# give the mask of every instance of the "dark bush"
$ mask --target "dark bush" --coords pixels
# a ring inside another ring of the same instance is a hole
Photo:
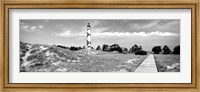
[[[91,49],[94,49],[92,46]]]
[[[180,46],[176,46],[173,50],[174,50],[173,53],[174,54],[180,54]]]
[[[109,51],[109,45],[105,44],[102,46],[102,50],[105,51]]]
[[[139,46],[138,50],[141,51],[142,51],[142,46]]]
[[[58,45],[56,46],[64,49],[69,49],[69,47],[67,47],[60,45]]]
[[[85,49],[87,47],[83,46],[82,49]]]
[[[132,53],[140,50],[139,49],[139,48],[137,44],[136,44],[130,48],[129,52]]]
[[[152,51],[154,54],[158,54],[162,51],[161,46],[154,46],[152,50]]]
[[[126,48],[122,48],[124,54],[128,53],[128,49]]]
[[[70,50],[74,51],[81,50],[83,48],[81,47],[76,47],[72,46],[71,45]]]
[[[147,55],[147,52],[145,51],[137,51],[136,50],[135,55]]]
[[[99,44],[98,47],[97,46],[96,50],[101,50],[101,48]]]
[[[163,54],[170,54],[171,52],[171,51],[167,45],[165,45],[162,50],[163,52]]]
[[[123,51],[121,47],[117,44],[114,44],[110,46],[110,50],[108,51],[118,51],[120,53],[124,52]]]

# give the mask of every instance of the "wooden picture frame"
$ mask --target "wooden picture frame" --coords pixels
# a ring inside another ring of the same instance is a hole
[[[156,92],[160,91],[179,92],[200,92],[200,79],[199,81],[200,73],[200,69],[199,64],[200,66],[199,57],[199,44],[198,40],[200,39],[199,26],[199,0],[181,1],[131,1],[127,0],[123,1],[108,0],[86,1],[72,1],[74,0],[66,1],[42,1],[38,0],[38,1],[33,0],[29,1],[12,1],[4,0],[0,1],[1,5],[1,20],[0,47],[1,51],[0,56],[0,73],[1,81],[0,83],[2,92],[8,92],[29,91],[40,92],[53,91],[66,92],[70,91],[83,92],[98,92],[102,91],[110,92],[117,91],[115,92],[136,91],[151,91]],[[9,59],[8,54],[8,38],[9,30],[8,28],[9,24],[8,22],[9,18],[8,14],[9,9],[13,9],[14,8],[23,9],[27,8],[32,9],[32,8],[37,9],[43,9],[50,8],[48,9],[59,8],[59,9],[66,8],[74,8],[78,9],[85,8],[102,8],[107,9],[111,8],[116,9],[122,8],[123,9],[130,9],[132,8],[139,9],[191,9],[192,11],[192,76],[192,84],[182,83],[163,83],[165,84],[159,83],[139,83],[133,84],[129,83],[113,84],[109,83],[93,84],[88,83],[86,84],[72,84],[68,83],[64,84],[55,84],[57,83],[50,84],[44,83],[38,84],[28,84],[30,83],[18,84],[17,83],[11,84],[9,82],[9,76],[8,69],[9,71],[8,62]]]

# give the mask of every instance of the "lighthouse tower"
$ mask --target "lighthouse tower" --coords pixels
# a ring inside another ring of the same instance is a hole
[[[91,50],[89,49],[93,48],[91,46],[91,28],[90,23],[88,23],[87,28],[87,49]]]

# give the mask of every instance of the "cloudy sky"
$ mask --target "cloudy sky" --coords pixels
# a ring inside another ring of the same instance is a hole
[[[168,45],[172,50],[175,46],[180,45],[180,20],[163,20],[165,19],[159,20],[105,20],[71,20],[67,19],[69,20],[20,20],[20,41],[35,44],[33,43],[54,45],[75,46],[85,46],[86,44],[86,40],[87,24],[90,23],[92,28],[91,30],[92,36],[92,45],[95,49],[98,45],[108,44],[109,45],[115,44],[119,44],[122,47],[130,48],[131,47],[135,44],[140,45],[142,46],[144,50],[151,50],[153,46],[161,46]]]

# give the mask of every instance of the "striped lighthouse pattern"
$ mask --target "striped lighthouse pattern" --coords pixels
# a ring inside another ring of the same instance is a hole
[[[87,49],[91,49],[92,48],[91,45],[91,28],[90,23],[88,23],[87,28]]]

